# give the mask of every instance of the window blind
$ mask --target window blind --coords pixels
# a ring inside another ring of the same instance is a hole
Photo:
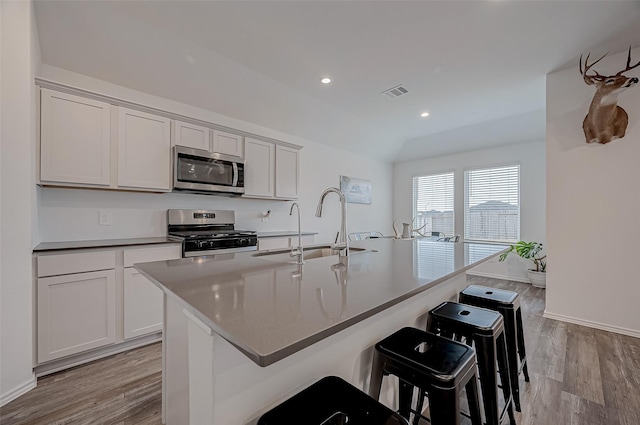
[[[427,224],[421,233],[439,232],[449,235],[454,235],[454,172],[415,177],[413,179],[413,208],[414,228],[419,228]]]
[[[517,242],[520,238],[519,168],[519,164],[507,166],[469,170],[464,172],[465,188],[464,210],[465,240],[475,240],[505,242]]]

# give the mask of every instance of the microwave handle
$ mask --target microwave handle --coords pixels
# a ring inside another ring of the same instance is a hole
[[[237,163],[233,162],[232,164],[233,172],[233,178],[232,185],[233,187],[237,187],[238,183],[238,167]]]

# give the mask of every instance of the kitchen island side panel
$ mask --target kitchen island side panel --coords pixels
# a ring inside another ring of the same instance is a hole
[[[448,300],[456,300],[458,292],[466,287],[466,276],[463,272],[423,292],[266,367],[260,367],[223,338],[218,335],[185,309],[183,317],[174,317],[180,324],[174,327],[186,333],[188,342],[186,346],[171,347],[172,342],[180,339],[166,339],[167,351],[182,351],[182,357],[188,356],[188,373],[182,373],[183,377],[188,375],[188,386],[183,382],[177,382],[183,388],[172,388],[168,381],[164,397],[167,411],[173,412],[166,425],[199,424],[228,425],[254,425],[262,414],[324,376],[333,375],[341,377],[364,391],[368,390],[370,371],[374,345],[383,338],[405,326],[425,329],[427,312],[442,302]],[[391,408],[396,408],[396,381],[392,378],[385,380],[379,400]],[[184,409],[184,403],[179,399],[172,399],[171,394],[186,394],[193,394],[189,399],[189,409]],[[174,314],[179,307],[174,303]],[[183,325],[186,317],[189,326]]]

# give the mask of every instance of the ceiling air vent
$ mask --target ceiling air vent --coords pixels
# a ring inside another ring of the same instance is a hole
[[[393,87],[382,92],[382,93],[391,98],[395,98],[403,95],[409,92],[408,91],[403,85],[399,85],[394,87]]]

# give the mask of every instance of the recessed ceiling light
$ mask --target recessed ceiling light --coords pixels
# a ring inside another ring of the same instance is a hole
[[[327,84],[331,83],[331,79],[329,77],[325,77],[320,80],[322,84]]]
[[[424,117],[428,117],[430,115],[429,112],[424,112],[419,115],[424,118]]]

